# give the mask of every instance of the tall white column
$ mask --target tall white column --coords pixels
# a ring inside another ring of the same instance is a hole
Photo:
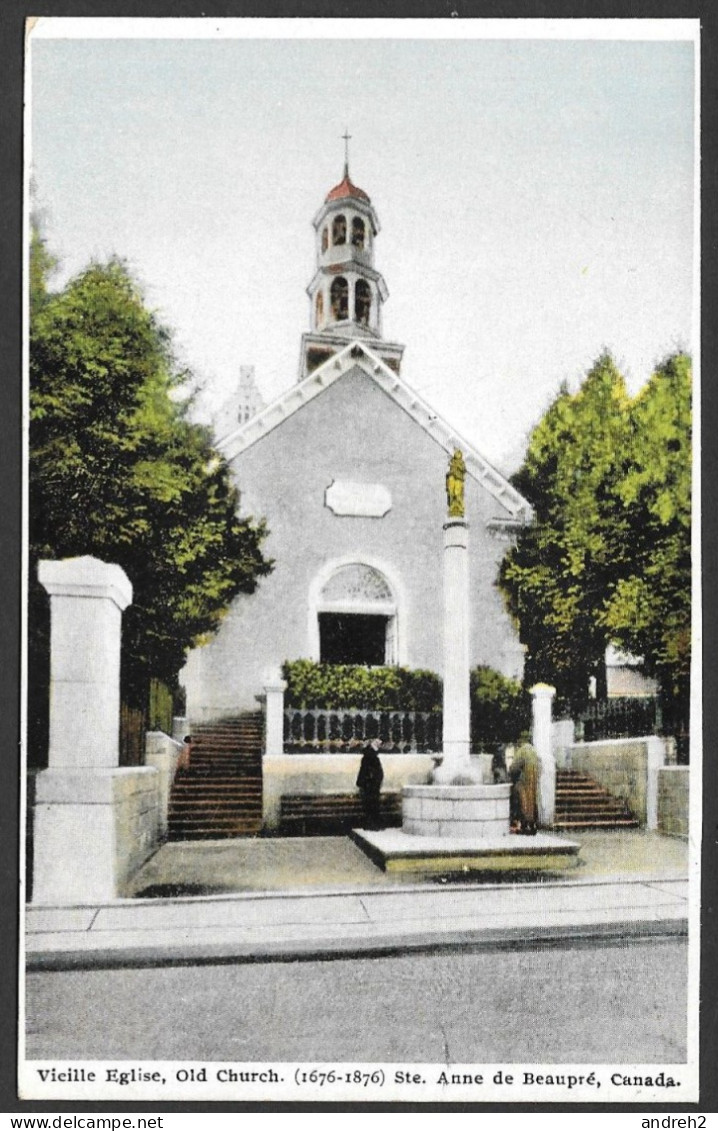
[[[121,615],[132,599],[132,587],[122,568],[88,556],[60,561],[42,561],[37,576],[50,595],[51,637],[50,731],[48,769],[38,774],[34,818],[33,901],[48,903],[85,903],[114,898],[155,847],[158,833],[158,772],[150,767],[119,768],[120,665]]]
[[[540,683],[533,686],[530,690],[532,697],[532,743],[537,753],[540,763],[539,790],[539,824],[545,827],[553,824],[555,811],[556,767],[552,749],[552,701],[556,692],[555,687]]]
[[[434,775],[438,783],[448,783],[457,775],[470,775],[470,701],[469,670],[470,661],[469,640],[470,612],[468,540],[468,523],[462,518],[450,518],[444,525],[444,660],[443,683],[443,762]]]

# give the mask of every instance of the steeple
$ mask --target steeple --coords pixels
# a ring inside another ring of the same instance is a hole
[[[329,191],[313,221],[316,243],[316,270],[307,290],[310,301],[310,332],[303,335],[300,368],[300,380],[355,338],[369,341],[385,362],[398,372],[403,348],[395,343],[384,342],[382,335],[382,307],[389,294],[381,273],[374,267],[374,245],[380,229],[377,215],[368,194],[350,180],[348,142],[351,135],[344,134],[345,158],[342,180]]]

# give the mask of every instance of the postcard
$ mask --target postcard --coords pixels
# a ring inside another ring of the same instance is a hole
[[[40,18],[28,21],[26,39],[26,332],[23,958],[18,1066],[20,1097],[35,1101],[499,1103],[697,1103],[701,800],[699,479],[699,21]]]

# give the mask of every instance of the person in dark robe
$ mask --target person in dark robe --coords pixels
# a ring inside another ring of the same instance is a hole
[[[537,754],[531,743],[523,742],[519,747],[513,759],[509,773],[512,785],[511,794],[511,821],[516,830],[525,835],[536,835],[538,823],[538,784],[540,763]]]
[[[380,795],[384,773],[378,753],[380,746],[379,740],[374,740],[364,748],[356,782],[360,795],[364,821],[366,829],[377,829],[381,827]]]

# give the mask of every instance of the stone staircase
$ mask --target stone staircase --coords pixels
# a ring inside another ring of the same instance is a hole
[[[279,835],[288,836],[320,836],[345,835],[353,828],[363,828],[364,820],[360,799],[358,793],[327,793],[314,795],[304,794],[284,795],[281,800]],[[402,823],[401,793],[382,793],[380,807],[382,828],[400,827]]]
[[[169,804],[168,836],[170,840],[205,840],[258,835],[262,827],[262,713],[253,713],[211,724],[199,725],[192,729],[192,747],[190,767],[176,773]]]
[[[587,774],[571,770],[557,770],[554,828],[563,831],[635,829],[639,827],[639,821],[622,800],[609,793]]]

